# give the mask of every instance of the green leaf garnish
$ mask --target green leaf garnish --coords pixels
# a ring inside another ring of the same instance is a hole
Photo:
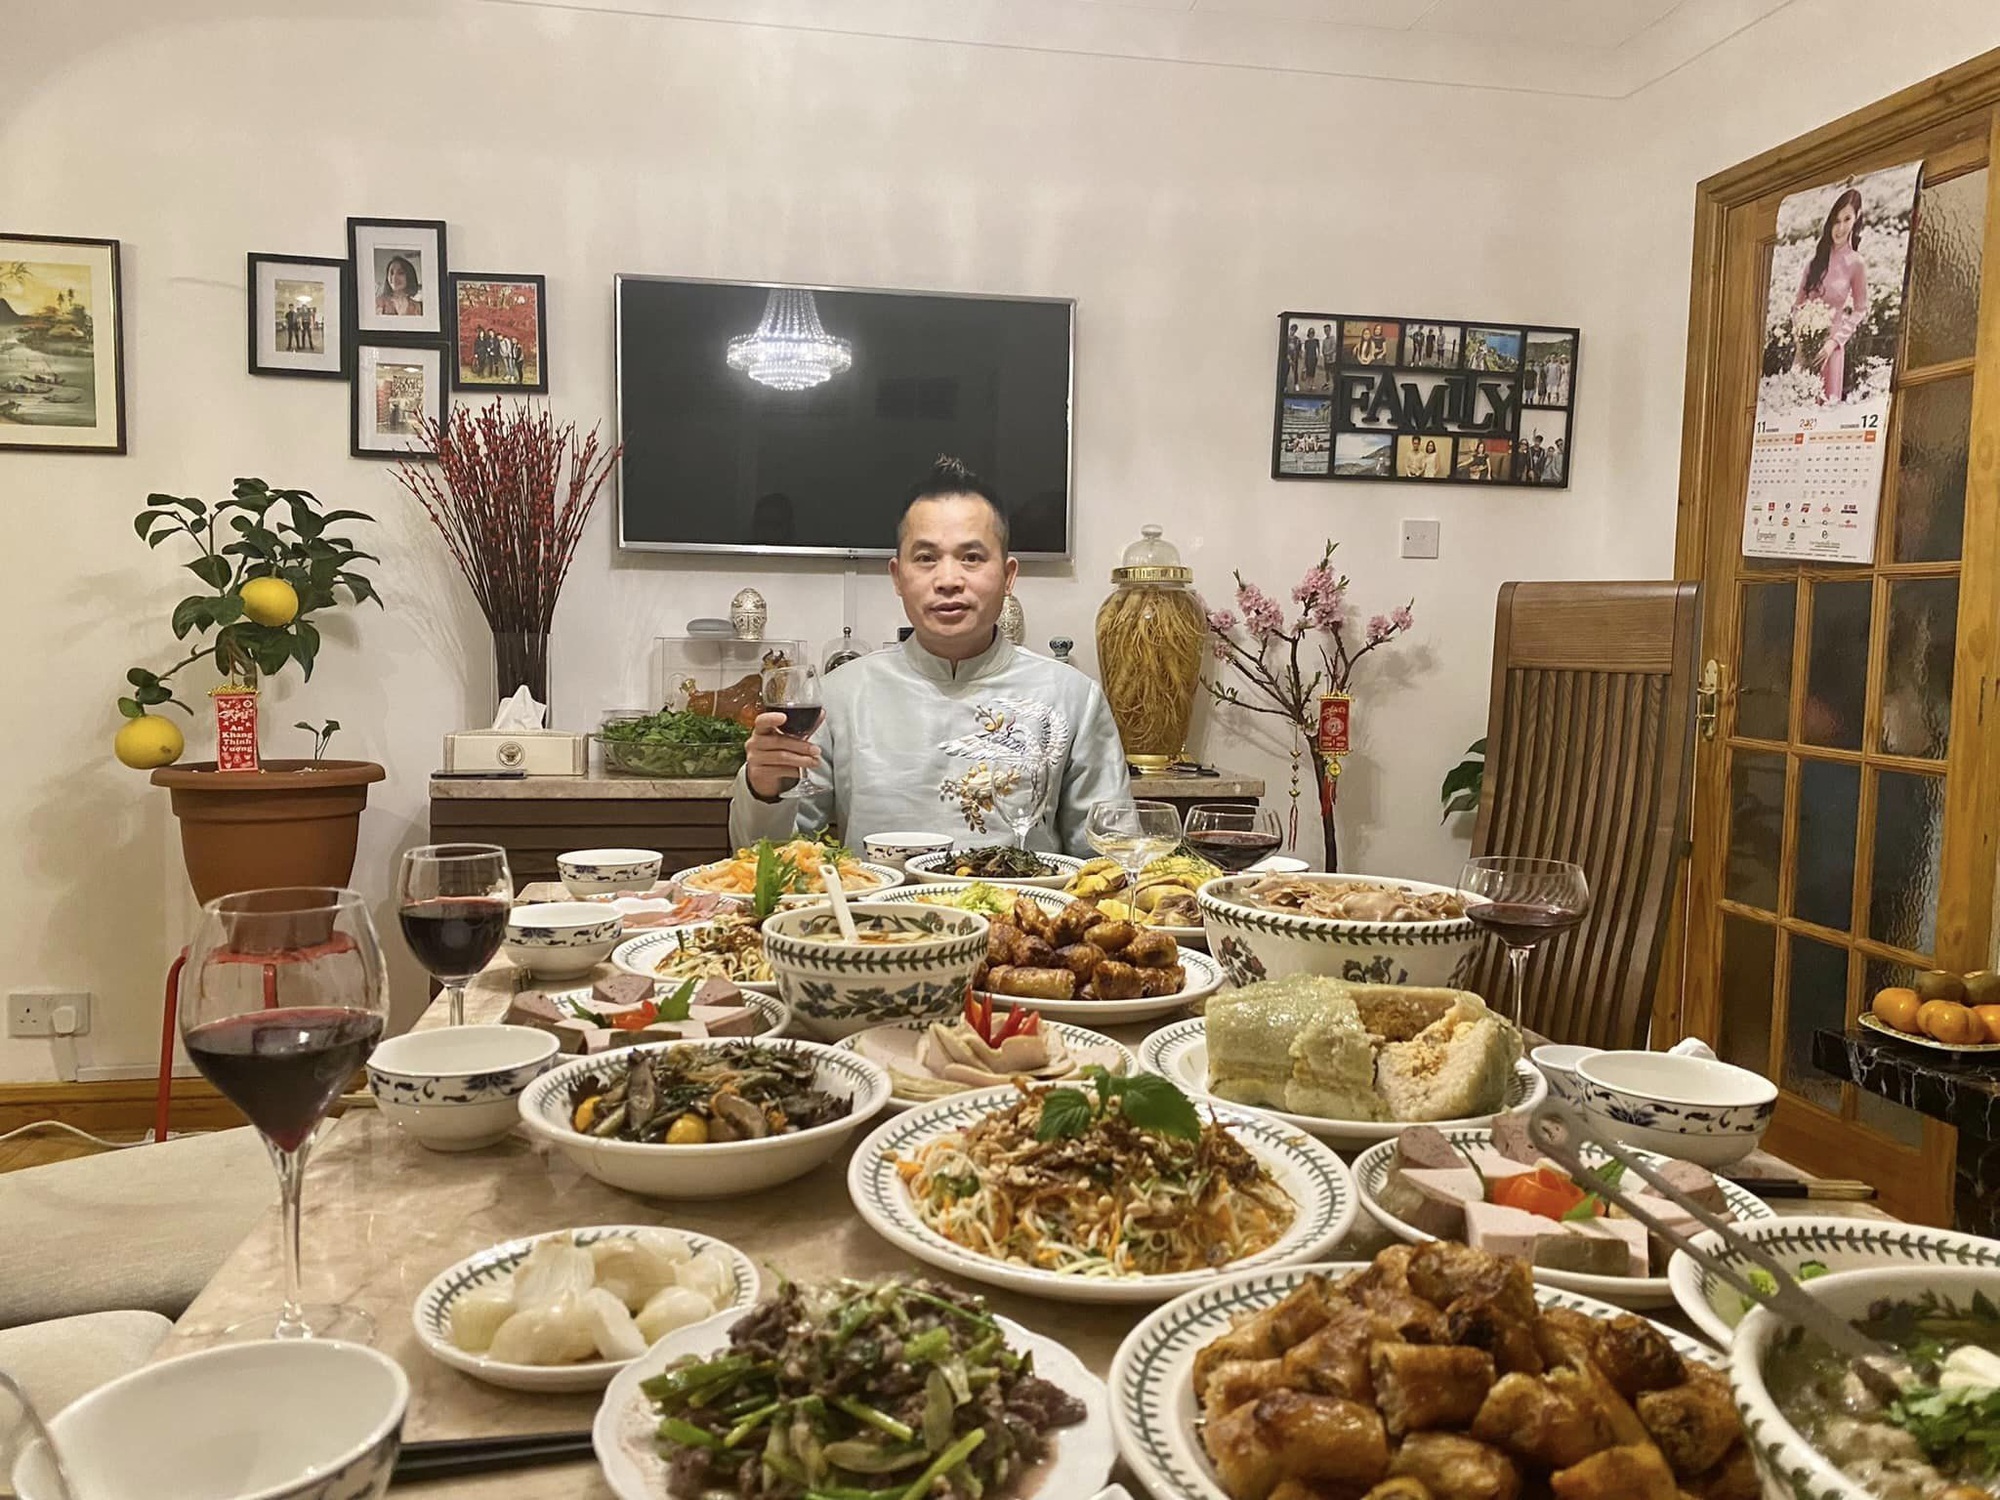
[[[1090,1126],[1098,1112],[1082,1092],[1072,1088],[1057,1088],[1042,1096],[1040,1118],[1036,1134],[1039,1142],[1078,1137]]]
[[[752,914],[755,923],[760,924],[778,909],[782,896],[795,889],[800,881],[800,871],[790,859],[779,855],[769,839],[759,841],[755,848],[757,868],[753,891]]]
[[[1198,1141],[1201,1131],[1200,1119],[1191,1101],[1169,1080],[1157,1074],[1141,1073],[1128,1078],[1112,1079],[1124,1116],[1137,1128],[1157,1134]]]
[[[692,999],[697,983],[695,979],[687,978],[671,993],[659,1000],[657,1007],[658,1019],[671,1022],[683,1022],[689,1019]]]

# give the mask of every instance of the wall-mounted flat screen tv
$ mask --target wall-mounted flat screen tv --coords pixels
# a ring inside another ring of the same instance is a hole
[[[955,456],[995,486],[1009,515],[1013,552],[1024,557],[1067,558],[1071,549],[1072,301],[803,287],[622,275],[616,281],[620,545],[630,549],[889,556],[902,498],[941,453]]]

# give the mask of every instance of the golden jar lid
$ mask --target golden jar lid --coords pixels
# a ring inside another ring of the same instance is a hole
[[[1193,577],[1193,571],[1182,563],[1177,549],[1163,538],[1163,528],[1156,524],[1142,526],[1142,538],[1126,548],[1120,565],[1111,571],[1113,583],[1190,583]]]

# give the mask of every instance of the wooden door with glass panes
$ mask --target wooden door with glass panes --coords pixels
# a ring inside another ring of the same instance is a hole
[[[1926,85],[1703,184],[1697,232],[1679,571],[1706,581],[1703,724],[1699,738],[1680,1029],[1706,1038],[1724,1059],[1767,1073],[1783,1091],[1766,1147],[1818,1174],[1870,1180],[1891,1212],[1934,1222],[1950,1222],[1954,1132],[1814,1066],[1813,1034],[1852,1026],[1877,990],[1938,966],[1960,971],[1988,966],[1992,933],[1996,724],[1989,724],[2000,541],[2000,178],[1988,167],[2000,137],[2000,53],[1975,65],[1982,92],[1951,104]],[[1790,193],[1919,158],[1923,161],[1872,564],[1756,560],[1742,556],[1743,514],[1763,341],[1764,303],[1779,202]]]

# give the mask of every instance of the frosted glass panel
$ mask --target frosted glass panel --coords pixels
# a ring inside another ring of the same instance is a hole
[[[1798,807],[1797,856],[1792,913],[1802,919],[1843,933],[1851,929],[1856,840],[1861,769],[1855,764],[1801,759]]]
[[[1910,366],[1921,366],[1972,357],[1976,344],[1981,258],[1988,172],[1983,168],[1921,191],[1912,242],[1905,359]]]
[[[1848,950],[1801,935],[1788,936],[1790,954],[1782,1086],[1830,1112],[1840,1108],[1841,1081],[1811,1064],[1812,1036],[1818,1030],[1840,1030],[1845,1026]]]
[[[1718,1055],[1729,1062],[1767,1075],[1774,1000],[1776,927],[1727,913],[1723,918],[1723,951]]]
[[[1925,955],[1934,951],[1945,793],[1944,778],[1889,771],[1878,771],[1874,858],[1870,902],[1870,935],[1879,941]]]
[[[1872,583],[1864,580],[1817,583],[1812,588],[1812,615],[1806,693],[1802,714],[1802,739],[1809,744],[1849,750],[1861,750],[1873,589]]]
[[[1895,508],[1894,548],[1896,561],[1953,561],[1961,557],[1972,398],[1970,375],[1906,388],[1896,396],[1900,427]]]
[[[1736,698],[1736,734],[1751,738],[1779,741],[1787,740],[1797,593],[1795,584],[1789,580],[1781,583],[1755,583],[1744,586],[1739,655],[1740,682]]]
[[[1942,760],[1947,750],[1950,729],[1958,581],[1954,578],[1902,580],[1890,585],[1884,686],[1881,713],[1881,749],[1887,753]]]
[[[1785,756],[1772,752],[1736,751],[1732,761],[1730,842],[1724,894],[1731,900],[1773,912],[1777,910],[1785,789]]]

